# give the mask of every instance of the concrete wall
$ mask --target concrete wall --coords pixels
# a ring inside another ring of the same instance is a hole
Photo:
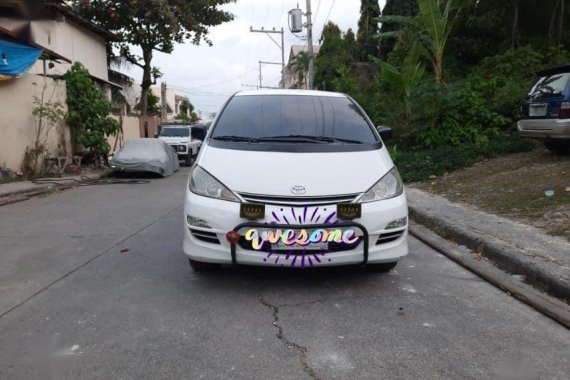
[[[6,81],[0,81],[0,166],[17,171],[21,169],[26,147],[34,145],[37,121],[32,114],[34,107],[34,96],[40,97],[45,83],[45,100],[51,102],[60,102],[66,111],[66,82],[29,74],[23,77]],[[71,152],[69,129],[63,123],[50,129],[45,140],[48,149],[51,155],[65,155]]]
[[[118,135],[116,136],[109,136],[108,141],[111,147],[111,152],[119,149],[123,146],[124,142],[129,139],[140,138],[140,126],[138,117],[127,116],[123,116],[122,118],[123,136]],[[121,122],[121,118],[118,116],[113,116],[117,121]]]
[[[73,62],[81,62],[89,71],[91,76],[108,82],[107,60],[105,39],[86,29],[63,17],[56,20],[39,20],[31,22],[31,28],[32,38],[37,44],[55,52],[67,58]],[[59,63],[52,61],[55,66],[46,70],[47,75],[65,74],[72,65],[64,62]],[[44,69],[42,61],[40,59],[29,72],[37,74],[42,74]]]

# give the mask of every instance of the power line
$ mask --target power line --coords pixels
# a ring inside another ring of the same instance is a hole
[[[324,23],[325,26],[328,23],[332,10],[335,4],[336,0],[333,0],[330,8]]]

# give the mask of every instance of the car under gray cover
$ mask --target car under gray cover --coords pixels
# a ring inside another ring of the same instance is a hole
[[[179,162],[176,154],[169,145],[163,141],[156,139],[140,138],[142,139],[131,139],[126,141],[124,147],[117,151],[111,160],[111,166],[117,170],[130,171],[151,172],[156,173],[164,177],[170,176],[180,169]]]

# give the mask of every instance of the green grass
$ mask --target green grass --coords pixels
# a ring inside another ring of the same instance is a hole
[[[517,135],[498,135],[495,139],[484,145],[466,144],[455,146],[442,146],[428,150],[398,150],[395,154],[395,163],[402,177],[405,182],[421,182],[433,175],[438,176],[448,172],[469,166],[484,158],[492,158],[507,154],[531,151],[536,146],[532,141],[520,139]]]

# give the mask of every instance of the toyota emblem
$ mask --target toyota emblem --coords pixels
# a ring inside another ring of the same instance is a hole
[[[304,186],[296,185],[298,186],[293,186],[291,189],[292,194],[297,195],[302,195],[306,193],[306,189]]]

